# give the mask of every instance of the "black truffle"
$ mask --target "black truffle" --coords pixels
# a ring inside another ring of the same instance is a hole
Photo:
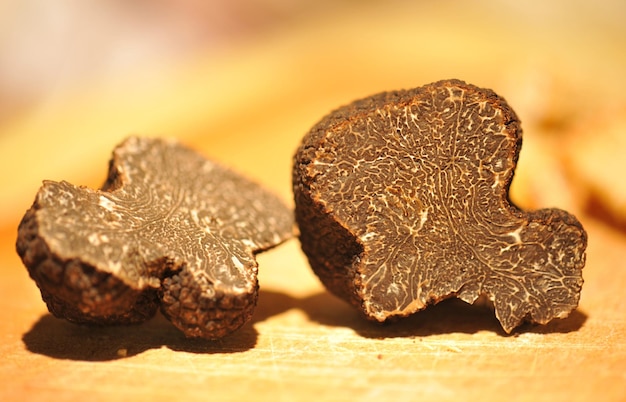
[[[277,198],[260,187],[229,170],[174,142],[158,139],[130,138],[114,150],[108,178],[101,190],[93,190],[63,182],[46,181],[37,194],[34,204],[26,213],[18,229],[17,250],[52,313],[77,323],[98,324],[123,324],[143,321],[154,315],[160,305],[163,314],[189,337],[219,338],[238,328],[250,318],[256,304],[258,292],[256,253],[276,245],[290,237],[293,231],[292,212]]]
[[[417,89],[383,93],[357,101],[326,116],[305,136],[294,158],[293,187],[302,247],[313,269],[329,290],[357,307],[370,319],[381,321],[409,315],[443,299],[455,296],[471,304],[483,294],[493,301],[496,315],[507,333],[526,320],[545,324],[555,317],[565,317],[577,306],[583,281],[581,271],[585,263],[586,233],[575,217],[557,208],[523,212],[509,201],[508,192],[522,143],[522,133],[517,116],[504,100],[491,91],[455,80],[437,82]]]

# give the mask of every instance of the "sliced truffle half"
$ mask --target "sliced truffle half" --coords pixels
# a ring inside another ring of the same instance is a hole
[[[238,328],[250,318],[256,304],[258,292],[256,253],[276,245],[293,235],[292,212],[276,197],[254,183],[173,141],[132,137],[116,148],[111,159],[108,179],[101,190],[94,190],[64,182],[45,181],[34,202],[25,215],[18,229],[17,250],[52,314],[78,323],[99,324],[116,324],[140,322],[152,316],[158,309],[189,337],[219,338]]]
[[[577,306],[583,281],[581,273],[585,262],[586,234],[578,220],[567,212],[557,209],[544,209],[525,213],[509,201],[508,192],[522,142],[522,133],[517,116],[504,100],[490,90],[478,88],[457,80],[447,80],[411,90],[381,93],[355,102],[332,112],[311,129],[296,152],[293,173],[293,187],[302,247],[314,271],[329,290],[357,307],[369,318],[380,321],[409,315],[443,299],[455,296],[469,303],[484,295],[493,301],[496,315],[507,333],[526,320],[545,324],[556,317],[565,317]]]

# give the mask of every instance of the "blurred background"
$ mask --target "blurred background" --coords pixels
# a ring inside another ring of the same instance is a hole
[[[322,116],[344,103],[382,91],[414,87],[444,78],[457,78],[492,89],[507,99],[522,120],[525,141],[513,190],[513,199],[526,208],[557,206],[597,216],[618,227],[626,227],[626,189],[623,183],[626,116],[626,4],[622,1],[481,1],[267,0],[156,0],[84,2],[77,0],[7,0],[0,5],[0,226],[14,229],[44,179],[61,180],[97,187],[104,179],[111,149],[129,134],[174,137],[268,185],[290,202],[290,158],[302,135]]]

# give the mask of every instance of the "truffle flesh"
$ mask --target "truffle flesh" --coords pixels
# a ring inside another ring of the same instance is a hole
[[[330,291],[349,302],[371,319],[379,321],[410,315],[433,303],[455,296],[469,303],[484,295],[493,302],[496,315],[505,331],[510,332],[525,320],[543,324],[553,319],[566,317],[579,303],[587,238],[584,229],[575,217],[560,209],[544,209],[525,213],[509,201],[508,192],[522,143],[520,123],[513,110],[496,93],[456,80],[446,80],[411,90],[381,93],[340,108],[322,119],[304,138],[294,157],[293,187],[302,248],[315,272]]]
[[[249,319],[256,304],[258,292],[256,253],[277,245],[293,235],[292,213],[279,199],[252,182],[173,141],[131,137],[114,150],[107,180],[100,191],[62,182],[46,181],[38,192],[33,206],[27,211],[18,229],[17,250],[52,313],[77,323],[98,324],[126,324],[144,321],[154,315],[158,309],[189,337],[219,338],[237,329]]]

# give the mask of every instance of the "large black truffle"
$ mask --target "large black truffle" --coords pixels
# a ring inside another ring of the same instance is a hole
[[[504,100],[491,91],[455,80],[437,82],[414,90],[383,93],[357,101],[326,116],[305,136],[295,156],[293,175],[296,215],[302,247],[313,269],[329,290],[357,307],[369,318],[380,321],[409,315],[443,299],[455,296],[469,303],[484,295],[493,301],[496,315],[507,333],[526,320],[545,324],[556,317],[565,317],[577,306],[583,281],[581,271],[585,263],[586,233],[574,216],[555,208],[524,213],[509,201],[508,192],[522,143],[522,133],[517,116]]]
[[[256,304],[258,292],[256,253],[276,245],[290,237],[293,231],[292,212],[276,197],[235,173],[174,142],[158,139],[130,138],[114,150],[107,181],[101,190],[93,190],[63,182],[46,181],[37,194],[34,204],[26,213],[18,229],[17,250],[52,313],[77,323],[110,324],[141,322],[154,315],[158,309],[189,337],[219,338],[238,328],[250,318]]]

